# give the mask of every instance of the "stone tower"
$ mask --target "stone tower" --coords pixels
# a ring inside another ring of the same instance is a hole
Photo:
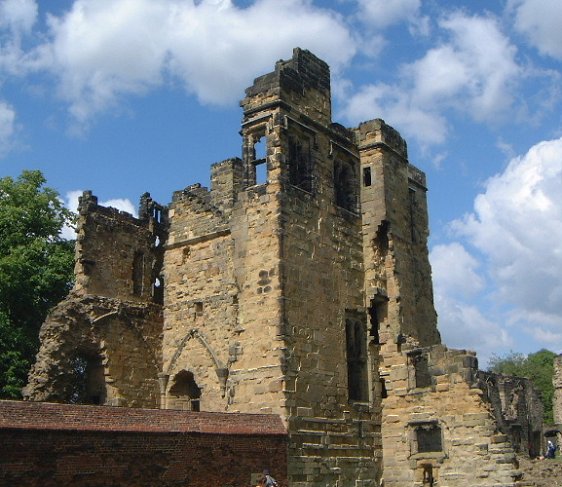
[[[330,78],[328,65],[308,52],[296,49],[291,60],[278,62],[274,72],[256,79],[241,104],[244,111],[242,127],[243,159],[228,160],[213,167],[211,192],[195,185],[175,194],[170,209],[170,226],[164,261],[164,326],[162,390],[166,407],[177,407],[190,387],[199,391],[193,399],[201,409],[240,412],[271,412],[282,415],[292,435],[289,450],[293,485],[340,481],[346,484],[354,477],[375,482],[380,475],[380,400],[376,349],[368,337],[363,278],[362,225],[359,189],[359,156],[352,132],[331,122]]]

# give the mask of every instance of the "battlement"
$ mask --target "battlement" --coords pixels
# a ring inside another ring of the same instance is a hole
[[[269,109],[276,104],[281,104],[306,114],[313,119],[327,125],[331,120],[330,70],[327,64],[308,51],[299,48],[295,48],[291,59],[278,61],[273,72],[256,78],[252,86],[246,89],[246,97],[240,102],[246,117],[265,109]]]
[[[369,121],[363,122],[355,130],[356,138],[356,142],[360,150],[364,150],[383,145],[394,151],[405,160],[408,158],[406,141],[401,137],[400,133],[381,119],[375,119]]]

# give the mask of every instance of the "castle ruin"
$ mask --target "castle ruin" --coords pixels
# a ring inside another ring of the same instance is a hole
[[[441,343],[434,306],[428,247],[427,185],[424,173],[409,163],[406,144],[398,132],[378,118],[349,129],[332,122],[329,67],[308,51],[295,49],[291,60],[277,62],[273,72],[257,78],[242,101],[242,156],[212,165],[210,190],[196,183],[174,193],[170,205],[159,205],[147,193],[141,197],[139,218],[101,205],[90,191],[80,198],[74,288],[69,297],[55,308],[41,329],[41,346],[25,392],[28,400],[198,411],[279,415],[288,434],[287,475],[291,487],[360,486],[429,486],[515,486],[521,477],[515,462],[515,451],[540,454],[541,406],[531,385],[480,372],[474,352],[449,349]]]

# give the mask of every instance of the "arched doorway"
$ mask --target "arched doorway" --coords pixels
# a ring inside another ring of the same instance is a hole
[[[193,373],[186,370],[182,370],[175,375],[171,386],[169,390],[167,404],[167,409],[176,409],[194,411],[200,411],[200,404],[201,390],[195,381]]]

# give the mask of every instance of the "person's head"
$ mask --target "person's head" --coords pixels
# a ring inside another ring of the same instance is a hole
[[[268,469],[264,469],[263,471],[263,475],[269,475],[269,471]]]

